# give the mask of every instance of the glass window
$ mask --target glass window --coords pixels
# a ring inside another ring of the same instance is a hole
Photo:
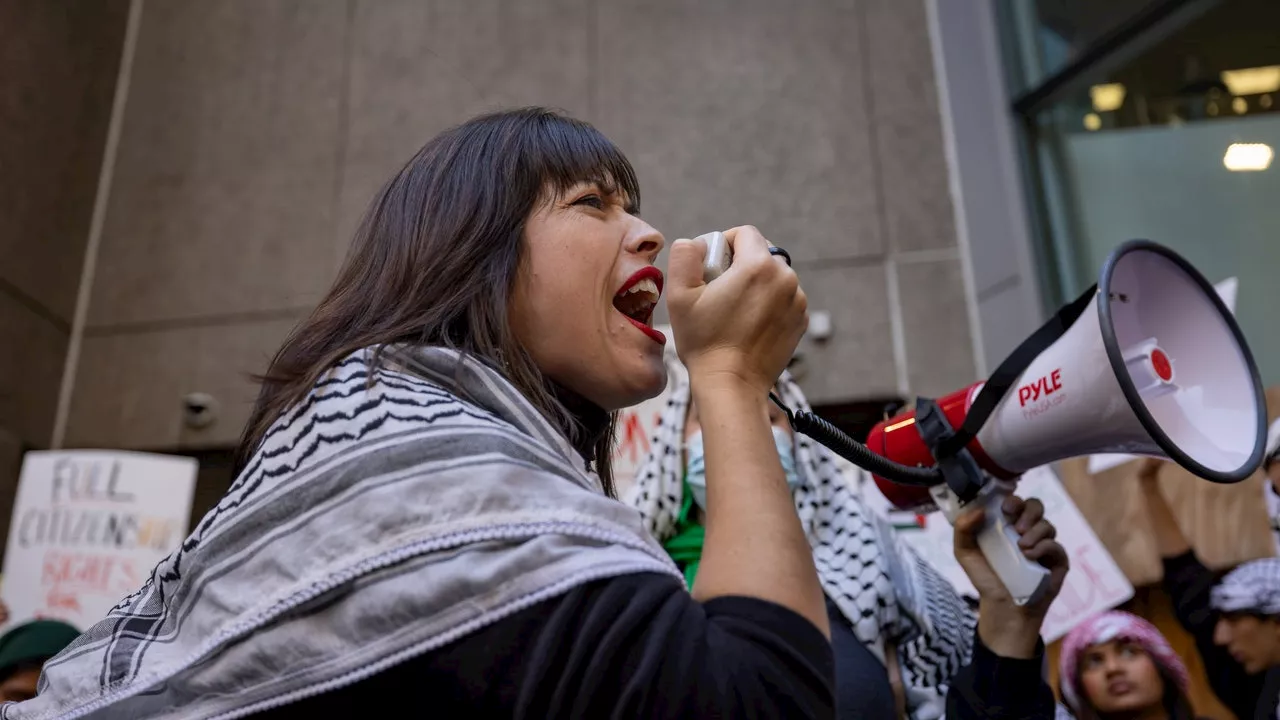
[[[1151,5],[1151,0],[997,0],[1001,6],[1000,11],[1014,27],[1011,57],[1016,58],[1012,92],[1016,94],[1039,83],[1079,57],[1085,50]]]
[[[1182,253],[1212,281],[1238,278],[1237,317],[1256,356],[1265,385],[1280,384],[1280,329],[1273,314],[1280,306],[1280,164],[1273,160],[1280,141],[1280,25],[1280,3],[1273,0],[1224,0],[1106,70],[1083,76],[1080,84],[1056,96],[1052,104],[1026,119],[1027,139],[1046,257],[1053,264],[1059,292],[1053,303],[1067,300],[1096,280],[1103,259],[1118,244],[1132,238],[1149,238]]]

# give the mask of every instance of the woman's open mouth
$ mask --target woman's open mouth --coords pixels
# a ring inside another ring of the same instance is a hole
[[[616,293],[612,301],[613,307],[653,340],[661,345],[665,345],[666,339],[664,335],[650,326],[652,316],[662,292],[663,282],[662,272],[653,266],[646,266],[631,276]]]
[[[1126,695],[1132,692],[1134,688],[1132,684],[1126,680],[1114,680],[1108,684],[1108,693],[1114,696],[1118,697]]]

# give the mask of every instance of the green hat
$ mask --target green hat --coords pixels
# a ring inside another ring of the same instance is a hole
[[[66,623],[53,620],[36,620],[15,627],[0,637],[0,677],[7,675],[18,665],[28,662],[40,662],[55,656],[81,634],[76,628]]]

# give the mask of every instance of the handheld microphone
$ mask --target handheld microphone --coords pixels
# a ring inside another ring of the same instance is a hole
[[[704,265],[704,281],[709,283],[720,277],[729,267],[732,261],[732,252],[724,232],[716,231],[699,236],[697,239],[703,240],[708,248]]]

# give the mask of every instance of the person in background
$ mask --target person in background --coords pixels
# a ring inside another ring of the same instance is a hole
[[[1280,558],[1267,558],[1244,563],[1220,579],[1200,561],[1182,532],[1159,486],[1158,471],[1166,462],[1155,458],[1143,461],[1139,476],[1160,553],[1164,560],[1164,583],[1179,622],[1193,637],[1205,665],[1207,677],[1216,696],[1242,720],[1262,719],[1275,720],[1280,699]]]
[[[1263,485],[1263,491],[1274,543],[1277,555],[1280,555],[1280,418],[1271,424],[1269,429],[1267,443],[1262,467],[1266,476],[1266,481]]]
[[[891,526],[863,504],[838,466],[836,456],[824,446],[793,432],[783,411],[773,403],[769,407],[773,441],[813,554],[825,598],[835,658],[836,705],[839,718],[940,717],[945,709],[947,682],[970,656],[976,617],[947,581],[895,536]],[[694,589],[703,550],[706,497],[706,461],[699,415],[685,370],[670,350],[666,356],[674,387],[653,437],[649,453],[635,474],[636,481],[624,499],[639,510],[646,526],[679,565],[689,587]],[[774,392],[792,410],[809,410],[809,404],[789,373],[783,373]]]
[[[1187,694],[1188,676],[1186,666],[1156,627],[1138,616],[1123,611],[1109,611],[1094,617],[1075,627],[1063,640],[1059,660],[1059,678],[1064,702],[1077,720],[1117,720],[1139,718],[1146,720],[1194,720],[1194,712]]]
[[[75,627],[63,622],[51,620],[36,620],[16,626],[0,637],[0,702],[20,702],[35,696],[41,671],[45,663],[69,645],[81,633]],[[7,618],[7,607],[4,612]]]

